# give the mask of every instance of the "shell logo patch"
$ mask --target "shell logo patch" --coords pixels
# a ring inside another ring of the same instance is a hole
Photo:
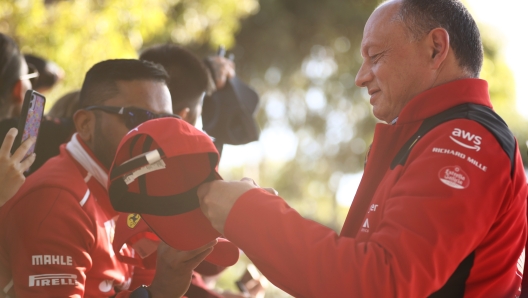
[[[137,225],[141,218],[140,214],[132,213],[128,215],[127,220],[127,224],[129,228],[133,229]]]
[[[468,175],[458,166],[449,166],[441,169],[438,175],[441,182],[450,187],[457,189],[465,189],[469,186],[470,182]]]

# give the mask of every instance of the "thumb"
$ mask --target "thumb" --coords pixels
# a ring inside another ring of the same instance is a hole
[[[253,179],[246,177],[245,177],[241,179],[241,181],[246,182],[248,182],[254,185],[255,186],[259,187],[259,186]]]
[[[211,183],[213,182],[208,182],[200,185],[197,190],[197,196],[201,202],[208,193],[211,187]]]

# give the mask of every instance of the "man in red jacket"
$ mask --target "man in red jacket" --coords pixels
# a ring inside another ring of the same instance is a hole
[[[128,131],[147,120],[162,117],[173,117],[170,94],[166,85],[167,74],[161,66],[142,61],[121,59],[104,61],[95,65],[87,74],[80,93],[81,109],[73,116],[77,132],[67,144],[61,146],[60,155],[51,159],[34,174],[29,177],[16,196],[0,209],[0,290],[0,296],[19,297],[113,297],[117,292],[117,297],[181,297],[189,286],[193,270],[212,250],[214,242],[194,251],[177,251],[164,244],[158,248],[157,270],[150,288],[138,288],[133,295],[128,290],[133,278],[144,278],[149,284],[153,277],[134,273],[134,268],[117,260],[111,245],[114,229],[114,221],[117,214],[111,206],[107,192],[107,174],[120,141]],[[130,248],[123,253],[134,253]]]
[[[386,2],[373,12],[365,27],[361,50],[364,61],[356,78],[357,85],[368,89],[375,116],[388,124],[378,124],[362,180],[340,235],[317,223],[303,218],[279,197],[263,190],[250,181],[233,182],[217,181],[205,184],[198,191],[203,211],[216,229],[241,248],[270,280],[285,291],[297,297],[519,297],[524,264],[524,249],[527,235],[526,210],[527,187],[517,143],[503,122],[492,110],[486,81],[478,79],[483,59],[482,45],[478,29],[473,19],[459,0],[395,0]]]

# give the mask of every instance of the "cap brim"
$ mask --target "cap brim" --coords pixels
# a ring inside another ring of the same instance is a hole
[[[129,219],[127,218],[129,214],[121,213],[117,221],[115,234],[113,244],[113,248],[116,255],[119,260],[126,263],[144,268],[155,268],[155,262],[151,261],[156,259],[156,251],[143,260],[137,252],[133,256],[122,254],[121,250],[125,244],[132,246],[142,238],[147,238],[151,240],[158,239],[159,236],[154,235],[151,228],[147,224],[143,217],[139,220],[135,222],[134,226],[128,224]],[[223,238],[217,238],[218,242],[214,247],[213,251],[205,258],[206,261],[217,266],[226,267],[234,265],[238,261],[239,255],[239,248],[229,241]],[[218,233],[212,234],[210,239],[202,238],[204,239],[197,238],[196,235],[202,235],[198,232],[191,237],[188,235],[176,234],[172,233],[167,238],[166,243],[175,248],[182,250],[191,250],[203,246],[199,245],[200,241],[207,241],[203,244],[206,244],[217,237]],[[187,239],[191,239],[190,243],[194,243],[199,247],[189,248],[190,245],[181,239]],[[191,220],[196,222],[196,217]],[[179,242],[177,237],[182,237]],[[181,246],[181,242],[187,245]]]
[[[160,216],[145,214],[140,214],[152,231],[154,231],[159,238],[170,246],[177,249],[187,251],[197,249],[218,238],[218,242],[214,249],[206,259],[213,264],[221,266],[231,266],[237,262],[239,255],[239,249],[232,243],[225,239],[220,238],[221,234],[215,230],[200,208],[182,214],[171,216]],[[216,180],[222,180],[221,176],[215,170],[214,174]]]
[[[142,239],[148,239],[155,243],[160,241],[158,237],[154,234],[146,223],[139,216],[137,220],[132,221],[130,217],[134,215],[129,213],[120,213],[120,214],[116,222],[114,237],[112,244],[115,255],[122,262],[144,268],[155,268],[155,263],[156,257],[155,246],[150,248],[151,251],[142,253],[137,251],[131,255],[130,252],[122,250],[126,244],[130,247],[134,247],[135,250],[141,248],[133,245]],[[140,255],[148,255],[143,259]],[[153,249],[155,250],[151,253]]]
[[[221,236],[212,226],[202,212],[200,208],[195,209],[195,210],[185,213],[173,216],[159,216],[144,214],[141,216],[150,227],[158,236],[163,241],[172,247],[181,250],[193,250],[203,246],[208,243]]]
[[[205,258],[205,261],[219,266],[226,267],[234,265],[238,261],[240,252],[238,247],[231,242],[223,238],[218,238],[218,243],[214,247],[213,251]]]

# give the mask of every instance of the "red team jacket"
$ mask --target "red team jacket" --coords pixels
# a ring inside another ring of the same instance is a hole
[[[115,212],[112,208],[105,188],[74,159],[63,145],[59,156],[48,161],[41,169],[29,177],[17,195],[0,209],[0,297],[7,295],[11,297],[109,297],[115,295],[114,288],[126,290],[130,286],[133,273],[133,267],[117,261],[110,243],[113,237]],[[150,283],[153,274],[138,274],[145,282],[136,280],[135,284]],[[118,297],[128,297],[129,291],[119,292]],[[88,148],[83,143],[83,148],[90,153]],[[91,161],[97,164],[95,158]]]
[[[280,198],[259,189],[248,191],[236,202],[228,217],[225,227],[225,235],[242,249],[272,282],[295,297],[403,297],[408,298],[439,297],[515,297],[519,294],[524,262],[524,250],[527,234],[526,211],[527,185],[520,154],[516,148],[515,169],[512,179],[510,160],[493,135],[479,123],[464,119],[453,120],[437,126],[416,143],[404,165],[390,169],[389,165],[405,142],[416,132],[423,120],[450,108],[465,103],[472,103],[491,107],[487,85],[484,80],[468,79],[451,82],[424,92],[410,101],[401,113],[395,125],[378,124],[362,180],[340,235],[317,223],[303,218]]]

